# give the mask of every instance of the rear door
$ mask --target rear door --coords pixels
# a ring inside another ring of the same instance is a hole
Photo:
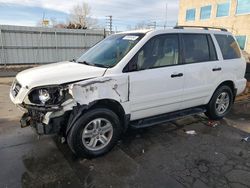
[[[182,37],[182,45],[184,66],[184,80],[183,103],[183,108],[188,108],[206,104],[208,99],[211,92],[217,84],[221,77],[221,70],[222,72],[221,62],[218,60],[214,44],[212,38],[211,34],[205,34],[201,33],[193,34],[186,33],[181,35]]]
[[[221,63],[223,79],[226,80],[230,80],[234,81],[235,86],[237,90],[237,94],[238,94],[244,91],[246,83],[246,81],[244,77],[245,76],[246,64],[245,59],[241,55],[240,49],[235,40],[231,34],[227,34],[219,33],[214,35],[216,39],[220,49],[221,53],[221,59],[223,59],[222,63]]]

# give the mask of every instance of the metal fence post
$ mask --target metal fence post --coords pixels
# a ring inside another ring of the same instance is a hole
[[[104,27],[104,38],[106,38],[106,29]]]
[[[39,49],[41,41],[42,36],[42,32],[40,29],[40,35],[38,39],[37,48],[34,59],[34,63],[37,64],[38,64],[38,59]]]
[[[2,29],[0,29],[0,35],[1,49],[1,61],[3,65],[4,63],[5,68],[7,66],[6,63],[4,56],[4,51],[3,40],[2,33]]]
[[[55,30],[55,42],[56,56],[56,61],[54,62],[58,62],[59,61],[58,52],[58,44],[57,37],[57,33]]]
[[[85,47],[84,51],[86,51],[87,44],[86,40],[87,42],[87,36],[86,38],[87,34],[86,36],[86,30],[84,30],[84,47]]]

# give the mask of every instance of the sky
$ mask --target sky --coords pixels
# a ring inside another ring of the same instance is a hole
[[[105,28],[106,22],[106,15],[113,15],[113,30],[123,31],[135,26],[138,23],[144,22],[148,24],[156,21],[158,28],[161,28],[164,24],[167,17],[167,25],[172,26],[176,24],[178,16],[178,12],[179,0],[135,0],[133,1],[125,0],[54,0],[0,0],[0,25],[13,25],[32,26],[36,26],[45,14],[45,18],[49,20],[53,19],[59,22],[67,22],[71,11],[74,6],[83,2],[85,2],[89,4],[91,8],[91,16],[98,20],[98,25]],[[166,11],[166,3],[167,5],[167,14]]]

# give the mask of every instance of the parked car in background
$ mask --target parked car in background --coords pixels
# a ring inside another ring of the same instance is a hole
[[[58,133],[66,138],[68,144],[73,152],[78,156],[95,157],[108,152],[116,143],[122,134],[129,127],[140,128],[154,125],[175,119],[184,116],[203,112],[212,120],[220,120],[230,111],[236,95],[244,91],[246,83],[245,74],[246,64],[237,43],[231,33],[223,29],[203,28],[197,29],[182,27],[166,30],[149,30],[125,32],[112,35],[95,45],[74,62],[67,61],[43,66],[26,70],[18,74],[11,88],[10,97],[14,104],[25,112],[21,120],[21,127],[31,126],[35,128],[38,134],[45,134]]]

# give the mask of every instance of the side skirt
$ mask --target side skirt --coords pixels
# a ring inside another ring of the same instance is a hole
[[[164,123],[178,119],[183,118],[183,117],[197,114],[206,112],[206,110],[204,106],[200,107],[191,108],[174,112],[172,112],[164,114],[151,117],[143,119],[132,121],[131,121],[129,126],[133,128],[140,128],[149,127],[155,125]]]

